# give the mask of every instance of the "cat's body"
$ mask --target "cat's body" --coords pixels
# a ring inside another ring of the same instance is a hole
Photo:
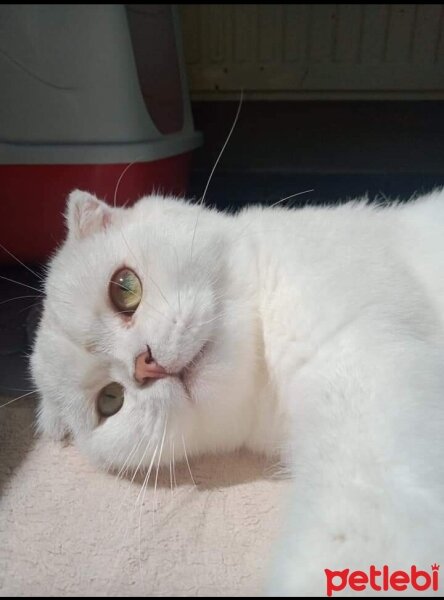
[[[32,359],[33,376],[41,392],[40,429],[58,438],[70,432],[81,449],[101,466],[148,468],[156,452],[162,463],[188,455],[229,450],[243,446],[274,455],[278,452],[294,478],[294,489],[287,513],[286,535],[274,569],[270,593],[325,594],[325,569],[364,569],[379,563],[406,570],[413,564],[425,569],[444,558],[444,442],[444,192],[436,192],[411,204],[380,208],[361,202],[330,208],[309,207],[299,210],[248,208],[234,217],[172,199],[146,198],[131,209],[110,209],[86,194],[75,192],[71,197],[67,218],[70,234],[49,268],[45,309]],[[143,298],[130,320],[124,319],[110,306],[108,288],[113,273],[123,265],[134,270],[142,281]],[[112,380],[125,388],[125,401],[118,413],[102,421],[97,417],[96,396]],[[173,375],[139,385],[134,379],[134,362],[148,343],[155,360]]]

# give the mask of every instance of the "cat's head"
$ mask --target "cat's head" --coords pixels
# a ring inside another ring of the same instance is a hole
[[[239,262],[230,239],[230,217],[181,200],[153,196],[142,199],[131,208],[113,208],[86,192],[74,191],[69,198],[66,212],[67,238],[50,263],[46,280],[43,316],[39,324],[31,360],[32,374],[40,395],[38,424],[41,431],[59,439],[68,434],[93,461],[105,467],[131,468],[148,465],[155,458],[163,463],[171,459],[173,447],[176,459],[183,456],[185,445],[190,454],[209,450],[230,449],[243,443],[249,423],[242,415],[249,392],[254,330],[247,301],[240,292],[241,278],[235,265]]]

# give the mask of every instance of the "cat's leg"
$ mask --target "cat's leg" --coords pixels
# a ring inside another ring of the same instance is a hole
[[[443,476],[444,374],[441,350],[412,339],[364,348],[339,346],[334,353],[324,353],[289,380],[282,390],[292,414],[294,436],[289,449],[289,459],[293,472],[293,488],[283,520],[283,533],[276,555],[268,593],[272,595],[325,595],[333,581],[337,590],[334,594],[357,594],[346,584],[346,569],[368,573],[371,565],[409,572],[413,565],[430,573],[432,563],[444,564],[444,535]],[[374,595],[377,590],[368,584],[358,593]],[[399,595],[399,591],[389,589],[381,593]],[[409,586],[405,593],[410,594],[415,591]],[[333,579],[332,571],[342,572]]]

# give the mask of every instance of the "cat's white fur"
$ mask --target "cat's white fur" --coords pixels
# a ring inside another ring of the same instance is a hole
[[[438,190],[408,204],[380,207],[360,201],[333,207],[308,207],[298,210],[250,207],[233,216],[173,198],[147,197],[127,209],[112,209],[86,192],[75,191],[69,198],[67,214],[68,237],[49,265],[44,310],[32,356],[32,374],[42,396],[37,420],[42,431],[58,439],[69,433],[91,460],[104,467],[148,467],[155,452],[163,464],[188,455],[231,450],[242,446],[282,457],[295,479],[280,549],[268,593],[325,595],[325,569],[363,569],[384,564],[407,570],[413,564],[428,570],[433,562],[444,562],[444,442],[444,193]],[[142,280],[143,299],[130,324],[112,309],[108,294],[109,280],[120,265],[132,268]],[[177,377],[159,379],[142,388],[134,380],[134,359],[148,344],[159,364],[176,373],[192,361],[185,387]],[[98,391],[113,380],[126,387],[123,409],[102,423],[95,408]]]

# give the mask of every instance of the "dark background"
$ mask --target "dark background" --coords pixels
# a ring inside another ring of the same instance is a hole
[[[243,103],[236,127],[214,175],[205,199],[222,209],[236,209],[250,203],[271,204],[287,196],[310,189],[315,191],[290,200],[293,206],[301,206],[306,203],[331,204],[368,194],[371,199],[409,199],[416,193],[422,193],[444,184],[444,101],[248,101]],[[239,104],[231,102],[194,102],[193,109],[195,124],[204,134],[204,147],[195,151],[189,194],[200,198],[212,167],[231,127]]]

